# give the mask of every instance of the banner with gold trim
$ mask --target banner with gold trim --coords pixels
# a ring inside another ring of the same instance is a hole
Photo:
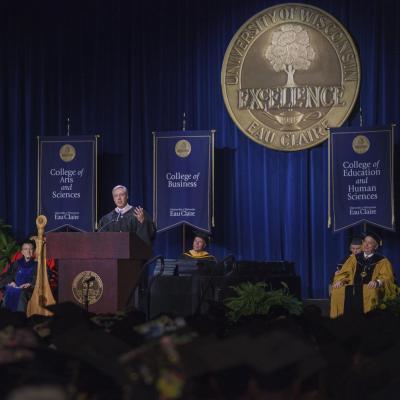
[[[330,172],[332,195],[333,228],[334,232],[362,223],[368,223],[387,230],[394,230],[395,222],[393,172],[393,155],[394,151],[393,138],[393,127],[349,128],[331,129],[329,137]]]
[[[97,144],[98,135],[92,136],[74,136],[38,137],[38,214],[46,215],[48,221],[47,226],[47,231],[61,230],[94,231],[97,218]]]
[[[186,224],[198,229],[210,232],[212,217],[212,197],[213,175],[212,171],[213,159],[213,143],[214,131],[170,131],[166,132],[153,132],[154,148],[154,177],[153,206],[154,218],[158,233],[182,224]]]

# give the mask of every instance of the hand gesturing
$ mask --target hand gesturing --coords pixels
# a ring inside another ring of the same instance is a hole
[[[134,208],[134,215],[139,222],[142,223],[143,223],[145,218],[144,215],[144,211],[142,207],[139,206]]]

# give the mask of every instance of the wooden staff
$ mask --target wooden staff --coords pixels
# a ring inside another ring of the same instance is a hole
[[[38,236],[36,252],[37,256],[37,274],[35,286],[30,300],[27,307],[27,316],[29,317],[34,314],[46,316],[50,316],[54,314],[52,313],[43,306],[52,305],[56,303],[51,290],[47,273],[47,265],[44,235],[44,229],[47,223],[47,218],[43,215],[39,215],[36,220],[36,223],[38,231]]]

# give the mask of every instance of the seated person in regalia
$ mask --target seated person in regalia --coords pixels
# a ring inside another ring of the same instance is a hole
[[[208,261],[215,261],[216,263],[216,258],[205,250],[207,245],[208,235],[205,233],[199,231],[195,231],[194,234],[195,235],[193,240],[192,249],[188,250],[188,251],[183,253],[182,256],[183,259],[197,260]]]
[[[21,249],[22,257],[15,261],[5,273],[1,275],[0,284],[0,290],[4,291],[3,306],[12,311],[18,311],[25,312],[35,284],[37,271],[37,262],[34,257],[35,249],[35,241],[27,240],[22,243]]]
[[[337,270],[335,271],[335,275],[339,273],[342,267],[347,260],[351,255],[356,255],[362,252],[362,238],[358,236],[354,237],[353,236],[349,245],[349,254],[345,256],[337,266]]]
[[[331,295],[331,307],[330,314],[331,318],[336,318],[344,314],[361,313],[366,313],[372,310],[378,303],[380,298],[394,290],[394,277],[391,263],[387,258],[376,252],[381,242],[380,238],[376,233],[370,232],[364,235],[362,242],[362,252],[356,254],[352,254],[344,263],[341,269],[334,276]]]

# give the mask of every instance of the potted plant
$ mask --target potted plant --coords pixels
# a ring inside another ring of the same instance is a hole
[[[19,248],[16,242],[10,233],[10,225],[6,225],[1,219],[0,222],[0,274],[5,267],[9,264],[12,258],[18,250]]]
[[[244,282],[232,288],[237,295],[225,299],[224,303],[228,309],[228,318],[233,322],[237,322],[240,318],[252,316],[266,316],[270,314],[274,308],[278,307],[285,310],[287,314],[300,315],[303,310],[303,305],[301,301],[289,293],[289,289],[286,283],[281,282],[282,288],[274,290],[270,288],[263,282],[252,283],[250,282]]]
[[[400,287],[395,284],[392,284],[387,288],[385,296],[381,299],[380,299],[375,308],[375,309],[387,311],[396,316],[400,316]]]

